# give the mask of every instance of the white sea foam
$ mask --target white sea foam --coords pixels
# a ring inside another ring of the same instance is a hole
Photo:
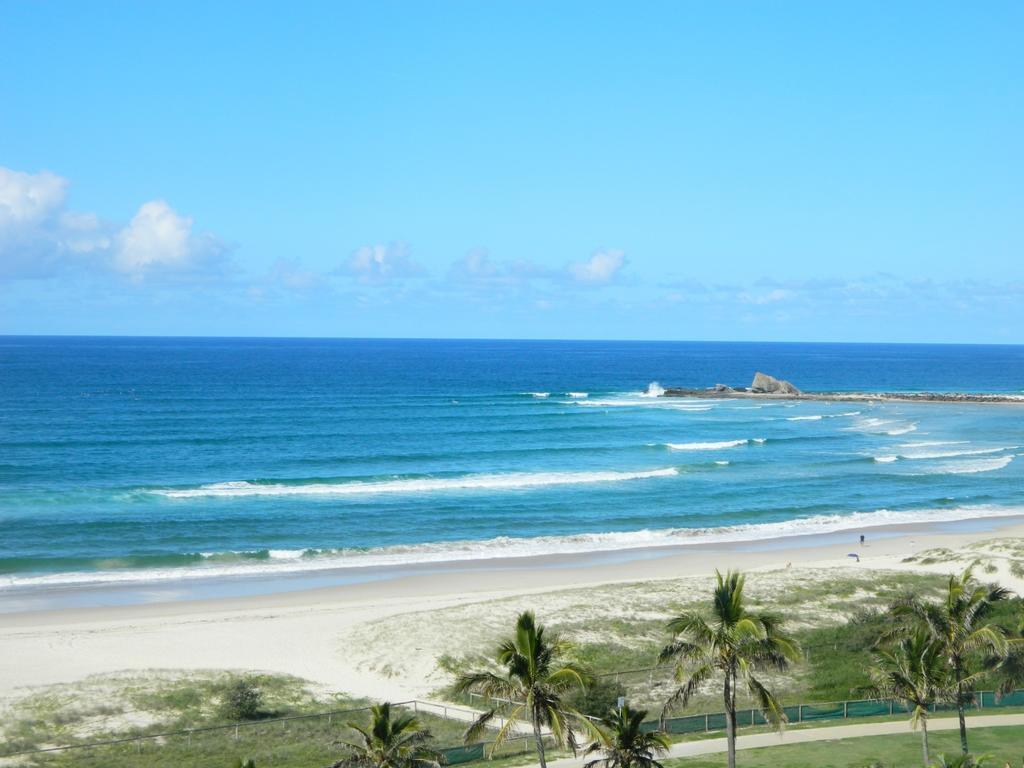
[[[1013,460],[1013,455],[999,457],[940,463],[913,473],[919,475],[956,474],[974,474],[995,471],[1008,466]]]
[[[785,419],[788,421],[815,421],[820,420],[824,417],[821,415],[804,415],[800,416],[788,417]]]
[[[748,444],[748,439],[741,439],[737,440],[712,442],[669,443],[664,444],[671,450],[678,451],[714,451],[736,447]]]
[[[727,460],[716,460],[715,463],[717,465],[723,466],[727,466],[731,463]]]
[[[884,434],[891,436],[897,436],[910,433],[916,431],[918,428],[916,424],[911,423],[904,426],[895,428],[891,430],[887,430]]]
[[[907,434],[917,430],[917,424],[912,422],[872,417],[858,419],[852,426],[842,427],[842,431],[854,431],[872,434],[882,434],[892,436]]]
[[[766,442],[766,438],[753,438],[752,437],[751,442],[759,444],[762,444]]]
[[[992,454],[1007,451],[1015,450],[1021,446],[1006,446],[1004,447],[997,447],[973,449],[952,450],[913,451],[905,452],[900,454],[901,458],[912,460],[921,460],[951,458],[966,456],[972,456]]]
[[[644,394],[631,398],[609,398],[572,400],[578,406],[607,408],[612,407],[636,407],[695,412],[702,412],[711,410],[715,404],[702,401],[675,399],[644,399]]]
[[[899,458],[899,456],[893,455],[887,455],[883,456],[877,456],[873,457],[874,461],[880,463],[889,463],[896,462]]]
[[[270,558],[281,560],[292,560],[301,558],[306,554],[306,550],[277,550],[271,549],[269,553]]]
[[[643,471],[606,471],[475,474],[442,478],[430,477],[375,481],[357,481],[326,483],[283,484],[268,483],[264,484],[241,481],[217,483],[189,489],[156,489],[148,492],[173,499],[211,497],[291,496],[325,495],[340,496],[397,493],[424,493],[459,490],[515,490],[549,486],[617,482],[678,475],[678,469],[670,467]]]
[[[532,396],[534,398],[541,399],[545,399],[550,397],[550,392],[525,392],[524,394]]]
[[[526,557],[747,541],[757,541],[788,536],[820,535],[883,525],[933,523],[1024,515],[1024,507],[970,506],[966,507],[901,511],[881,510],[848,514],[821,515],[781,522],[690,529],[684,528],[523,538],[501,537],[478,541],[457,541],[395,546],[362,550],[339,550],[312,553],[287,551],[289,556],[240,562],[216,555],[214,563],[172,568],[131,569],[24,576],[7,575],[0,578],[0,587],[8,588],[96,583],[130,583],[161,582],[183,579],[249,575],[277,576],[281,574],[339,569]]]
[[[640,396],[652,398],[664,395],[665,389],[656,381],[649,382],[647,389]]]
[[[578,399],[584,399],[588,397],[590,393],[584,392],[567,392],[566,395],[571,398]]]
[[[929,447],[933,446],[954,445],[966,444],[970,441],[962,440],[956,441],[935,440],[931,441],[922,441],[903,443],[898,446],[904,448]]]

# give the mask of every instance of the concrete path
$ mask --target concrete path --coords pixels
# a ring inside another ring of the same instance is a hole
[[[737,740],[737,749],[742,750],[791,744],[886,735],[899,735],[912,732],[907,721],[887,721],[822,727],[791,728],[780,734],[772,732],[739,736]],[[680,742],[673,745],[666,759],[721,753],[727,752],[726,738],[718,738]],[[968,719],[968,728],[1017,726],[1024,727],[1024,714],[1008,714],[1004,715],[975,715]],[[954,730],[958,729],[957,717],[929,719],[929,732]],[[582,757],[553,760],[548,763],[548,768],[579,768],[585,761]]]

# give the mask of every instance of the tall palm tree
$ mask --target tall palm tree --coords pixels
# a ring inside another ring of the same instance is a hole
[[[896,698],[906,703],[910,711],[912,728],[921,728],[922,740],[923,764],[925,768],[931,766],[927,728],[930,707],[938,702],[953,699],[949,667],[940,644],[923,631],[919,631],[896,641],[892,647],[875,651],[875,662],[870,672],[875,692],[882,697]]]
[[[667,753],[670,745],[670,740],[667,734],[661,731],[645,732],[642,727],[648,711],[640,710],[634,711],[625,705],[620,708],[613,708],[596,723],[592,723],[590,729],[596,739],[585,749],[585,754],[601,753],[602,757],[585,763],[584,768],[663,768],[661,763],[656,760],[655,756]]]
[[[968,567],[959,575],[949,576],[946,592],[939,601],[930,601],[915,597],[909,597],[897,602],[893,608],[894,615],[905,620],[904,632],[912,632],[922,627],[939,645],[952,673],[959,721],[961,748],[964,755],[969,754],[964,707],[973,700],[973,685],[984,669],[982,654],[986,653],[998,657],[1006,656],[1007,644],[1002,628],[984,621],[994,604],[1010,597],[1007,589],[992,585],[981,585],[974,580],[972,568]]]
[[[773,614],[752,612],[745,606],[744,593],[745,578],[742,574],[731,571],[724,575],[716,571],[717,584],[714,593],[710,619],[698,611],[689,611],[671,620],[667,626],[674,638],[661,652],[660,661],[676,661],[676,679],[682,684],[665,705],[663,717],[676,705],[685,705],[698,689],[719,673],[723,679],[723,698],[725,710],[729,768],[735,768],[737,690],[742,685],[752,694],[767,720],[778,727],[786,720],[782,705],[757,675],[763,670],[785,671],[801,654],[798,643],[783,630],[781,618]]]
[[[371,724],[366,728],[352,721],[346,724],[360,735],[357,742],[338,742],[347,748],[349,754],[333,764],[329,768],[439,768],[442,756],[424,745],[431,737],[413,714],[405,713],[392,717],[391,706],[388,702],[371,708]]]
[[[576,751],[577,743],[572,726],[574,721],[582,720],[582,716],[565,703],[564,696],[572,687],[585,687],[589,678],[580,667],[564,657],[571,646],[558,635],[546,635],[543,626],[537,625],[533,612],[524,612],[518,618],[513,636],[498,647],[494,658],[503,670],[501,676],[488,671],[465,674],[456,681],[455,690],[460,693],[476,692],[488,697],[512,701],[512,706],[492,745],[491,752],[503,743],[520,720],[528,720],[532,725],[540,767],[546,768],[543,730],[547,728],[558,743]],[[480,716],[466,732],[466,742],[476,739],[495,716],[497,710],[491,709]]]

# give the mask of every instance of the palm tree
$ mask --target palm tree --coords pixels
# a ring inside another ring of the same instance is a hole
[[[557,742],[572,749],[575,755],[577,745],[571,722],[584,719],[563,701],[565,693],[573,687],[585,687],[589,678],[580,667],[564,657],[571,646],[557,635],[545,635],[544,627],[536,624],[533,612],[524,612],[518,617],[514,635],[498,647],[495,658],[502,669],[501,675],[486,671],[461,675],[454,687],[457,693],[476,692],[488,697],[509,700],[512,706],[491,747],[491,753],[504,742],[519,720],[527,718],[532,725],[540,767],[546,768],[543,728],[548,728]],[[477,738],[494,717],[496,712],[493,708],[480,716],[466,732],[466,743]]]
[[[1001,695],[1011,693],[1024,685],[1024,619],[1017,626],[1016,634],[1007,638],[1006,654],[989,656],[985,663],[986,668],[997,676],[999,683],[997,692]]]
[[[1002,628],[984,621],[994,604],[1009,597],[1009,591],[1001,587],[980,585],[974,580],[972,568],[968,567],[959,575],[950,575],[944,597],[936,602],[910,597],[897,602],[893,608],[894,614],[907,622],[907,626],[897,631],[910,632],[922,627],[939,645],[953,676],[956,706],[958,711],[961,747],[964,756],[969,753],[966,729],[965,706],[973,700],[973,685],[982,672],[984,665],[978,655],[986,653],[999,657],[1006,656],[1007,644]]]
[[[896,641],[892,648],[875,651],[875,665],[870,671],[876,693],[881,697],[897,698],[906,703],[910,711],[912,727],[916,729],[920,724],[922,736],[923,765],[929,768],[930,760],[927,725],[930,707],[936,703],[951,698],[950,671],[941,646],[925,632],[920,631]]]
[[[602,757],[585,763],[584,768],[653,768],[663,768],[661,763],[656,760],[654,756],[667,753],[670,745],[668,734],[660,731],[646,732],[641,727],[648,713],[643,710],[634,711],[625,705],[620,708],[613,708],[597,723],[590,724],[595,740],[585,749],[585,754],[601,753]]]
[[[778,727],[786,720],[783,708],[775,696],[756,675],[763,670],[785,671],[801,654],[798,643],[783,631],[781,619],[774,614],[750,612],[744,602],[744,575],[730,571],[724,576],[716,570],[717,585],[714,591],[711,619],[697,611],[689,611],[671,620],[667,626],[673,635],[673,641],[661,651],[660,661],[676,661],[676,678],[682,684],[665,705],[663,719],[672,707],[686,704],[695,692],[718,673],[723,676],[723,697],[725,709],[729,768],[735,768],[737,689],[742,685],[754,696],[767,720]]]
[[[371,708],[371,722],[368,729],[350,721],[347,725],[359,734],[358,742],[341,742],[348,750],[348,754],[340,760],[332,764],[329,768],[440,768],[441,756],[424,745],[430,738],[430,733],[422,728],[418,719],[412,714],[404,713],[392,718],[390,703],[384,703]]]

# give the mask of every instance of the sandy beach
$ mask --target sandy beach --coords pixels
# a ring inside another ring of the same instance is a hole
[[[867,542],[862,548],[853,532],[724,545],[705,545],[630,553],[627,559],[594,561],[584,556],[532,558],[468,563],[366,582],[261,595],[0,614],[0,658],[5,660],[0,686],[0,700],[16,698],[35,687],[77,681],[97,674],[157,669],[183,671],[238,669],[285,673],[307,679],[323,691],[394,700],[431,696],[447,681],[438,657],[486,647],[520,609],[531,608],[551,622],[596,621],[611,617],[658,617],[658,605],[685,598],[707,584],[714,569],[739,568],[751,573],[751,584],[781,588],[809,581],[887,571],[947,573],[981,555],[991,555],[988,577],[1020,592],[1024,585],[998,557],[1000,542],[1024,535],[1021,517],[985,521],[987,525],[897,526],[865,530]],[[939,548],[952,550],[952,556],[930,563],[904,562],[911,555]]]

